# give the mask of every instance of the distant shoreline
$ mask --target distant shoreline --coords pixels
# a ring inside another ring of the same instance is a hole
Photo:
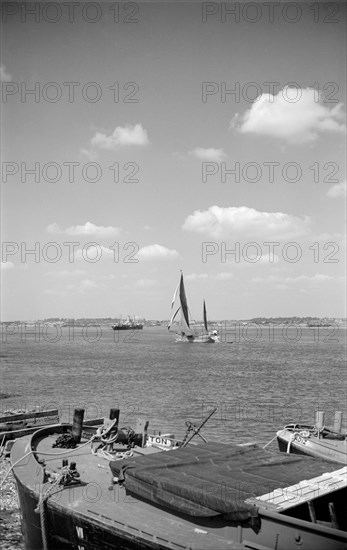
[[[251,325],[281,327],[285,325],[292,325],[303,328],[328,328],[330,327],[347,328],[347,320],[343,318],[307,318],[285,317],[279,318],[258,318],[246,319],[214,320],[209,321],[209,325],[215,325],[221,327],[236,324],[243,326]],[[120,321],[116,319],[94,318],[63,319],[55,320],[51,319],[25,320],[3,321],[0,324],[1,327],[17,327],[24,326],[33,328],[38,325],[55,328],[64,328],[93,327],[110,327]],[[154,320],[138,319],[147,328],[166,327],[169,320]],[[202,321],[196,320],[191,325],[200,325]]]

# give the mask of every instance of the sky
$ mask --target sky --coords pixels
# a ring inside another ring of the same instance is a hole
[[[2,175],[1,191],[2,205],[2,321],[68,317],[115,317],[131,315],[153,319],[169,319],[172,297],[182,269],[192,316],[201,320],[204,298],[210,319],[248,319],[253,317],[290,316],[345,317],[346,120],[345,3],[288,2],[270,7],[267,3],[168,2],[96,3],[2,3],[1,101]]]

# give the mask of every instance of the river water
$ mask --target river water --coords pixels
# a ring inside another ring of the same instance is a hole
[[[120,426],[134,426],[137,418],[148,420],[150,428],[183,437],[185,433],[187,419],[198,425],[217,406],[216,411],[201,431],[207,439],[241,443],[253,441],[263,444],[268,443],[279,429],[288,422],[313,422],[317,410],[325,410],[325,425],[332,425],[334,410],[343,410],[346,427],[346,328],[321,328],[317,329],[264,326],[260,328],[230,324],[224,327],[221,343],[216,345],[177,343],[165,327],[146,327],[140,331],[115,332],[106,326],[83,328],[48,328],[42,325],[2,328],[1,415],[7,410],[34,409],[44,410],[57,408],[62,421],[70,421],[75,407],[85,407],[85,418],[108,416],[110,407],[120,407]]]

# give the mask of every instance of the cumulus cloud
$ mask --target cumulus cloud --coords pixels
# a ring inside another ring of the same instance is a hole
[[[194,273],[189,274],[185,275],[185,280],[187,281],[191,281],[200,279],[208,279],[208,274],[206,273],[198,273],[200,274]]]
[[[279,257],[275,254],[263,254],[263,252],[259,258],[259,261],[256,261],[257,265],[270,265],[277,264],[279,261]],[[250,262],[248,262],[248,265],[255,265]],[[255,254],[254,257],[258,258],[257,254]]]
[[[87,245],[82,249],[77,249],[73,256],[78,260],[82,260],[93,263],[97,263],[103,259],[112,259],[116,262],[120,261],[119,260],[119,254],[117,248],[113,249],[97,244],[93,244]]]
[[[215,278],[219,281],[229,280],[233,278],[235,276],[231,273],[225,272],[221,272],[216,275]]]
[[[230,125],[243,133],[250,133],[278,137],[290,143],[302,143],[315,141],[320,133],[327,132],[343,132],[347,128],[344,122],[343,103],[338,103],[331,108],[323,103],[323,96],[311,87],[304,89],[286,87],[275,96],[268,93],[260,95],[255,101],[250,109],[242,115],[236,114]]]
[[[78,235],[95,235],[101,237],[113,237],[119,235],[121,231],[121,228],[110,226],[98,226],[90,222],[87,222],[83,225],[71,226],[65,229],[60,228],[60,226],[55,222],[47,226],[47,232],[55,234]]]
[[[0,81],[3,82],[8,82],[12,81],[12,75],[9,74],[6,69],[5,65],[1,65],[0,68]]]
[[[135,286],[138,289],[147,289],[156,287],[158,284],[158,282],[156,280],[152,279],[141,279],[136,281]]]
[[[118,126],[111,135],[107,135],[98,131],[91,140],[91,145],[102,149],[115,150],[122,146],[129,146],[133,145],[140,146],[148,145],[149,141],[147,131],[139,124],[131,125],[129,124],[123,127]]]
[[[15,267],[13,263],[14,262],[8,261],[6,262],[1,262],[1,271],[4,271],[12,269]]]
[[[333,198],[346,197],[346,180],[338,184],[333,185],[329,190],[327,193],[328,198]]]
[[[231,273],[227,272],[219,272],[221,273],[210,275],[206,273],[201,273],[197,274],[195,273],[189,274],[185,276],[185,280],[192,280],[190,281],[199,280],[210,280],[223,281],[232,279],[235,276]]]
[[[207,161],[211,161],[220,162],[226,157],[226,155],[223,150],[224,149],[206,148],[195,148],[194,150],[190,151],[190,155],[194,156],[199,159]]]
[[[61,278],[72,276],[81,276],[86,275],[87,271],[85,270],[75,269],[71,269],[73,270],[65,270],[51,271],[46,273],[47,276]]]
[[[289,289],[289,285],[293,285],[304,282],[311,283],[319,283],[333,280],[334,278],[326,274],[318,273],[314,275],[300,275],[293,277],[271,276],[265,278],[259,277],[254,277],[251,282],[258,283],[263,283],[265,282],[273,284],[277,283],[279,289],[281,284],[282,285]]]
[[[87,157],[89,161],[93,162],[94,161],[98,158],[98,154],[94,151],[90,149],[81,148],[80,151],[83,155]]]
[[[69,284],[64,286],[64,289],[56,289],[58,288],[50,289],[45,289],[42,293],[46,295],[59,296],[71,296],[71,294],[76,294],[76,292],[82,294],[95,290],[104,288],[104,284],[96,282],[90,279],[86,278],[77,283]]]
[[[140,260],[150,260],[165,259],[163,260],[179,258],[179,253],[174,249],[170,249],[161,245],[157,244],[152,244],[154,245],[149,245],[144,247],[139,250],[137,255]]]
[[[83,279],[78,286],[78,290],[81,294],[82,293],[99,288],[101,288],[103,285],[97,283],[89,279]]]
[[[183,225],[183,229],[208,235],[214,238],[221,238],[250,237],[279,239],[290,238],[305,234],[308,230],[310,222],[308,217],[301,218],[280,212],[261,212],[245,206],[237,207],[221,207],[214,205],[209,208],[205,211],[196,211],[187,217]]]

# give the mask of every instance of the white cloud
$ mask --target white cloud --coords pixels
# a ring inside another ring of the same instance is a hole
[[[310,284],[315,283],[320,283],[334,280],[333,276],[318,273],[312,276],[305,275],[301,275],[293,277],[287,277],[277,276],[271,275],[265,278],[259,277],[254,277],[251,282],[258,283],[266,283],[277,284],[278,289],[281,286],[288,288],[290,287],[287,285],[294,285],[300,283],[306,282]]]
[[[83,279],[80,283],[78,287],[79,292],[82,293],[99,288],[103,286],[89,279]]]
[[[3,82],[8,82],[12,81],[12,75],[9,74],[6,69],[5,65],[1,65],[0,68],[0,80]]]
[[[338,103],[331,108],[323,103],[322,95],[315,90],[310,88],[301,89],[286,87],[274,96],[268,93],[260,95],[255,101],[250,109],[241,116],[235,115],[231,122],[231,127],[237,128],[241,132],[278,137],[291,143],[302,143],[315,141],[318,137],[319,133],[328,131],[333,132],[341,132],[345,131],[343,107],[342,103]]]
[[[333,198],[346,197],[346,180],[338,184],[333,185],[329,190],[327,193],[328,198]]]
[[[331,280],[334,278],[330,276],[325,274],[318,274],[320,273],[316,274],[312,277],[309,277],[309,280],[312,281],[324,281]],[[305,278],[306,280],[306,277]]]
[[[58,278],[63,277],[61,278],[72,276],[81,276],[86,275],[87,271],[78,269],[72,269],[74,270],[69,270],[51,271],[46,273],[47,276],[57,277]]]
[[[190,155],[194,156],[199,159],[207,161],[211,161],[220,162],[226,157],[226,155],[223,150],[224,149],[206,148],[195,148],[194,150],[190,151]]]
[[[205,211],[196,211],[187,217],[183,225],[183,229],[205,234],[215,238],[224,238],[228,237],[233,239],[248,236],[252,238],[271,238],[275,240],[279,239],[290,238],[305,234],[308,229],[310,221],[308,217],[301,218],[280,212],[261,212],[245,206],[237,207],[221,207],[214,205],[209,208]]]
[[[49,233],[57,234],[76,235],[95,235],[101,237],[113,237],[119,235],[121,231],[121,228],[110,226],[98,226],[90,222],[87,222],[83,225],[71,226],[65,229],[60,228],[58,224],[54,222],[46,227]]]
[[[141,279],[136,281],[135,286],[136,288],[141,289],[153,288],[157,286],[158,284],[158,282],[156,280],[152,279]]]
[[[346,245],[346,234],[344,233],[333,232],[333,233],[324,232],[322,233],[318,233],[313,236],[313,242],[318,241],[323,243],[326,242],[335,243],[339,246],[341,247],[345,247]]]
[[[6,262],[1,262],[1,271],[4,271],[12,269],[15,267],[13,263],[14,262],[8,261]]]
[[[102,259],[112,259],[116,262],[119,261],[119,255],[116,247],[114,250],[96,243],[86,246],[82,249],[77,249],[74,253],[74,258],[77,260],[82,260],[86,261],[90,263],[97,263]]]
[[[233,278],[235,276],[231,273],[225,272],[220,272],[222,273],[218,273],[215,278],[220,281],[227,280],[229,280]]]
[[[102,283],[98,283],[92,280],[86,278],[79,281],[81,282],[70,284],[66,284],[63,289],[53,288],[55,289],[45,289],[42,293],[46,295],[59,296],[71,296],[72,294],[76,294],[76,292],[83,294],[90,291],[100,289],[105,287]]]
[[[114,132],[108,136],[103,133],[97,132],[91,140],[91,144],[102,149],[115,150],[120,146],[131,145],[143,146],[149,144],[149,141],[147,132],[140,123],[135,125],[127,125],[124,127],[119,126],[115,128]]]
[[[93,162],[94,161],[98,158],[98,154],[95,151],[83,148],[82,149],[81,147],[80,152],[87,157],[89,161]]]
[[[191,281],[198,280],[212,280],[223,281],[232,279],[235,276],[231,273],[227,272],[221,272],[215,275],[210,275],[206,273],[201,273],[197,274],[195,273],[189,274],[185,276],[185,280]]]
[[[257,262],[257,265],[271,265],[275,264],[279,262],[279,257],[275,254],[262,254],[259,260],[259,262]]]
[[[185,275],[185,280],[188,281],[192,281],[200,279],[208,279],[208,275],[207,273],[203,273],[195,274],[197,273],[193,273]]]
[[[168,249],[168,248],[158,244],[152,244],[154,245],[149,245],[142,248],[138,251],[137,255],[140,260],[147,260],[168,259],[174,259],[180,257],[178,252],[174,249]]]

